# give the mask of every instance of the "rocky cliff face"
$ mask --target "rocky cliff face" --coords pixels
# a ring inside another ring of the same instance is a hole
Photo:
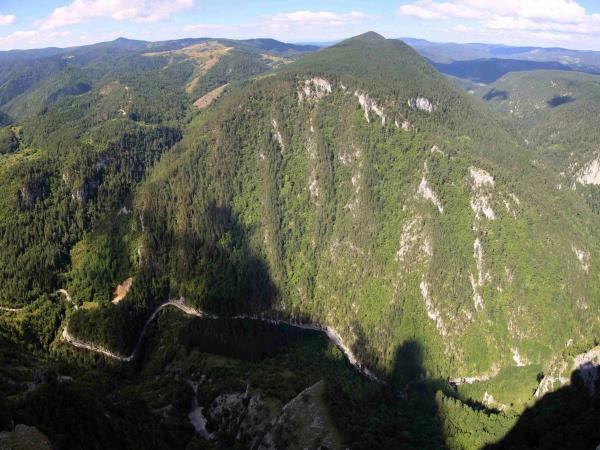
[[[285,405],[275,405],[272,399],[265,398],[258,392],[253,392],[249,385],[245,392],[231,392],[218,395],[205,410],[211,433],[203,437],[209,440],[217,440],[221,442],[242,442],[250,448],[256,448],[264,450],[284,448],[329,448],[334,449],[343,448],[340,436],[334,425],[324,404],[324,381],[322,380],[303,391]]]

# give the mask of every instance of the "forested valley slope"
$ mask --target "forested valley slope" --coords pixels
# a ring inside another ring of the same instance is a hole
[[[597,207],[580,191],[562,187],[565,178],[548,159],[541,162],[542,141],[525,142],[521,130],[503,112],[459,88],[403,42],[367,33],[322,50],[264,40],[238,41],[207,39],[152,43],[122,40],[85,47],[0,56],[0,111],[5,126],[0,129],[0,321],[2,373],[0,426],[6,439],[16,439],[15,423],[35,427],[57,448],[289,448],[445,448],[593,446],[600,443],[600,431],[595,428],[600,286],[596,269],[600,247]],[[178,309],[163,306],[177,298]]]

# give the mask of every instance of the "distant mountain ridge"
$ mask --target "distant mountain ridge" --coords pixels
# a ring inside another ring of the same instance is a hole
[[[119,38],[111,41],[77,47],[6,51],[0,53],[0,111],[3,123],[7,123],[7,117],[22,118],[27,111],[40,108],[65,96],[83,93],[82,86],[93,86],[101,81],[104,77],[159,68],[159,59],[144,56],[150,54],[166,56],[170,51],[181,67],[193,61],[185,61],[184,49],[196,46],[220,47],[219,65],[206,67],[207,73],[206,89],[196,88],[203,84],[195,82],[190,93],[198,97],[228,82],[264,72],[276,65],[288,62],[304,53],[319,50],[316,46],[290,44],[270,39],[237,40],[206,38],[192,38],[155,42]],[[271,55],[270,59],[264,55]]]
[[[286,43],[273,39],[268,39],[265,38],[261,39],[248,39],[239,41],[253,47],[258,48],[266,51],[283,54],[287,54],[301,52],[311,52],[319,50],[321,47],[315,45],[303,44],[294,44]]]
[[[36,49],[14,50],[0,51],[0,62],[5,60],[32,59],[42,58],[77,51],[91,50],[95,48],[108,48],[134,51],[144,49],[171,49],[180,48],[209,40],[228,41],[244,44],[250,47],[275,53],[288,53],[309,52],[318,50],[320,47],[316,45],[288,43],[269,38],[260,38],[240,40],[221,38],[202,37],[198,38],[186,38],[173,40],[159,41],[146,41],[120,37],[113,40],[80,46],[64,47],[65,48],[51,47]]]
[[[553,62],[562,64],[572,70],[594,73],[600,72],[600,51],[575,50],[557,47],[515,46],[496,44],[474,43],[447,43],[433,42],[422,39],[402,38],[406,43],[414,48],[423,56],[437,64],[449,64],[463,61],[504,59],[511,60],[528,61],[532,63],[542,63]],[[443,71],[446,66],[440,66],[439,69]],[[539,69],[553,68],[540,66]],[[539,67],[532,66],[536,71]]]
[[[510,72],[514,72],[538,70],[559,70],[570,71],[574,70],[571,66],[553,61],[536,61],[509,59],[493,58],[488,59],[480,59],[461,61],[455,61],[448,63],[432,63],[442,73],[475,82],[487,84],[495,81]]]

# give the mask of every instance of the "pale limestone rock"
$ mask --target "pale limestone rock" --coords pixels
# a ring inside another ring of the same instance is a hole
[[[411,263],[424,261],[428,261],[433,254],[431,242],[425,231],[422,217],[417,216],[404,223],[400,239],[400,245],[396,255],[396,261],[403,264],[409,260],[409,253]],[[415,254],[410,254],[415,250],[419,251]]]
[[[574,252],[577,259],[580,263],[582,270],[587,273],[589,271],[590,263],[590,254],[586,250],[577,248],[578,247],[572,246],[572,251]]]
[[[437,330],[442,336],[446,336],[448,333],[447,328],[442,318],[439,310],[435,306],[432,300],[431,296],[429,292],[429,286],[426,280],[423,278],[420,284],[420,288],[422,296],[425,302],[425,305],[428,317],[435,322]]]
[[[284,145],[282,135],[280,131],[279,130],[277,121],[273,118],[272,120],[272,124],[275,138],[280,146],[282,153],[284,149]]]
[[[437,208],[440,213],[443,213],[443,206],[441,202],[435,193],[430,187],[424,175],[418,188],[417,193],[427,200],[431,201]]]
[[[487,171],[474,167],[470,167],[469,172],[473,182],[472,187],[473,194],[471,198],[470,204],[478,219],[484,217],[490,220],[495,220],[495,213],[490,204],[491,198],[491,191],[495,184],[494,179]]]
[[[512,349],[512,356],[513,360],[516,364],[518,367],[522,367],[526,365],[526,363],[524,359],[521,356],[517,348],[516,347]]]
[[[310,101],[319,101],[319,100],[332,92],[332,87],[331,83],[327,80],[323,78],[319,77],[313,77],[313,78],[304,80],[301,84],[298,93],[298,97],[300,102],[305,100]]]
[[[384,126],[386,121],[386,117],[384,113],[383,107],[379,105],[365,93],[360,93],[357,91],[353,94],[357,97],[360,105],[363,109],[366,121],[370,123],[370,114],[371,112],[375,114],[380,117],[382,126]]]
[[[414,109],[418,109],[429,113],[433,112],[435,108],[431,100],[425,97],[420,97],[420,96],[416,98],[412,98],[408,100],[408,106]]]

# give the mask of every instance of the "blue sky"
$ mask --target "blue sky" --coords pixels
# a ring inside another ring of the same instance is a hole
[[[349,0],[344,1],[200,0],[0,0],[0,49],[79,45],[125,37],[148,40],[160,40],[187,37],[226,37],[235,38],[268,37],[294,42],[327,41],[337,40],[370,30],[376,31],[387,37],[414,37],[447,42],[482,42],[527,45],[560,46],[571,48],[600,50],[600,0]]]

